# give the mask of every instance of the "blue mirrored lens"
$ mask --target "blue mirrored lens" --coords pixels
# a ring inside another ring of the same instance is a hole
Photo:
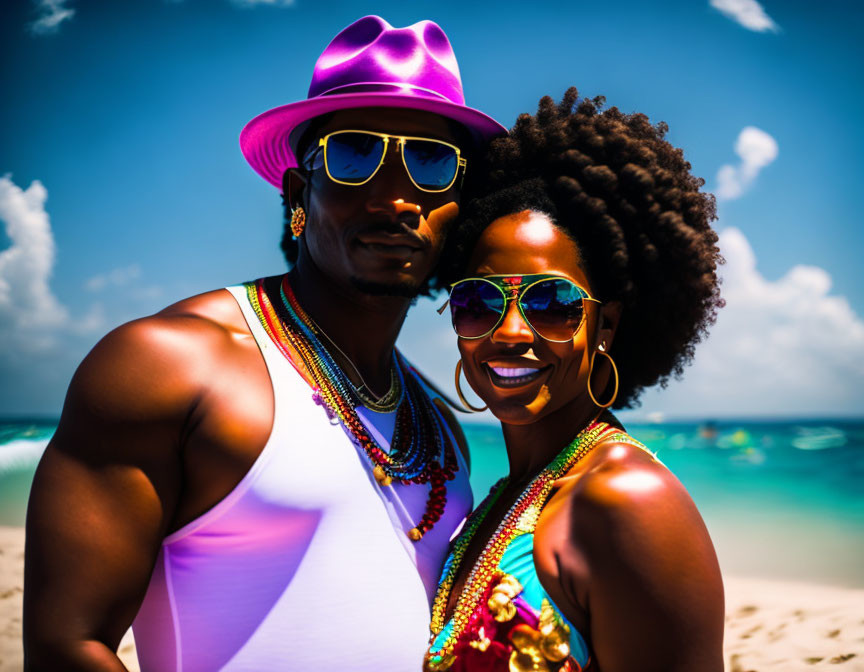
[[[550,340],[559,341],[569,340],[579,328],[584,311],[583,299],[585,295],[583,291],[570,281],[563,279],[549,279],[538,283],[528,288],[522,296],[521,305],[525,318],[539,335]]]
[[[458,167],[458,157],[455,149],[439,142],[409,139],[405,143],[403,150],[406,168],[417,185],[422,188],[437,190],[444,189],[454,180]]]
[[[494,284],[481,280],[466,280],[453,287],[450,296],[451,317],[455,331],[460,337],[473,338],[483,336],[494,328],[503,313],[505,300],[503,294]]]
[[[380,165],[384,150],[384,139],[373,135],[349,132],[336,134],[329,137],[326,148],[326,157],[327,167],[332,178],[349,183],[355,182],[359,183],[368,179],[377,169]]]

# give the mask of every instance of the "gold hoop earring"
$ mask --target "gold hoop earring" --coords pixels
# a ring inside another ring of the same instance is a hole
[[[306,214],[302,207],[293,208],[290,224],[290,228],[295,239],[300,237],[305,228],[306,220]]]
[[[457,363],[455,373],[455,383],[456,391],[460,401],[465,408],[465,412],[481,412],[487,409],[488,405],[481,408],[473,406],[469,403],[461,391],[460,382],[460,378],[462,370],[462,361],[460,357]]]
[[[594,404],[603,409],[609,408],[615,401],[617,397],[619,385],[619,378],[617,368],[611,356],[606,351],[605,341],[592,353],[589,369],[589,374],[587,384],[587,390],[590,397]],[[600,404],[595,397],[591,388],[591,375],[593,374],[594,358],[598,352],[608,358],[611,365],[615,378],[614,392],[611,399],[605,404]]]

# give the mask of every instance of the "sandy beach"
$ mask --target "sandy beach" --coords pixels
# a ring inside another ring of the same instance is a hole
[[[864,672],[864,590],[797,583],[784,583],[761,579],[725,577],[727,608],[725,646],[726,672],[794,672],[826,669],[847,672]],[[22,528],[0,527],[0,672],[20,671],[22,667],[21,624],[23,570],[24,532]],[[120,646],[119,656],[132,672],[139,670],[131,635],[127,634]]]

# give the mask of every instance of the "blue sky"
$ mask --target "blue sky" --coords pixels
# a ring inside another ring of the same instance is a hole
[[[73,369],[91,346],[113,326],[195,293],[284,270],[278,246],[282,223],[278,194],[245,164],[236,141],[243,124],[266,109],[305,97],[314,61],[338,30],[364,14],[377,13],[398,27],[429,17],[444,27],[456,51],[468,102],[509,126],[520,112],[533,111],[541,94],[560,96],[568,86],[671,125],[670,136],[720,199],[718,228],[728,262],[725,272],[728,305],[683,381],[647,395],[634,416],[859,415],[864,405],[864,290],[859,262],[864,246],[858,199],[864,136],[861,127],[863,49],[858,34],[864,13],[859,3],[732,0],[582,2],[282,2],[258,0],[15,1],[0,9],[0,92],[0,340],[0,415],[57,415]],[[420,302],[407,323],[400,345],[448,390],[457,355],[451,334],[428,302]]]

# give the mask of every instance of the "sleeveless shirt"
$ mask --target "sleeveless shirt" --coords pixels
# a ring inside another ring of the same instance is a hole
[[[449,541],[472,507],[466,466],[458,448],[459,471],[447,485],[447,505],[441,519],[416,543],[406,535],[424,513],[430,484],[378,486],[367,459],[341,424],[332,424],[325,410],[313,400],[312,390],[266,334],[242,285],[227,288],[236,299],[266,363],[274,394],[274,419],[269,439],[251,468],[229,494],[206,513],[165,538],[133,628],[142,672],[169,672],[340,669],[401,672],[420,668],[427,643],[430,607]],[[383,449],[388,450],[396,416],[359,408],[359,416]],[[417,376],[430,396],[435,395]]]

